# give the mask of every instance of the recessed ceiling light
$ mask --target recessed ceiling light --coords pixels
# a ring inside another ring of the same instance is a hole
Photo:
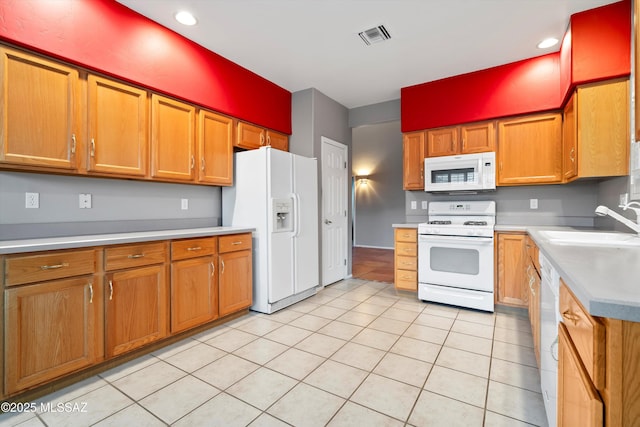
[[[538,48],[543,49],[549,48],[554,46],[560,41],[557,39],[552,37],[542,40],[537,46]]]
[[[195,25],[197,22],[196,18],[189,12],[187,11],[178,11],[174,16],[176,20],[180,23],[184,25],[191,26]]]

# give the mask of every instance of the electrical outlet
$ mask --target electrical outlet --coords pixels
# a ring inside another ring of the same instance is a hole
[[[629,202],[629,194],[627,193],[622,193],[624,194],[620,194],[620,197],[619,202],[620,206],[624,206],[628,204]]]
[[[538,209],[538,199],[530,199],[530,209]]]
[[[188,210],[188,199],[181,199],[181,210]]]
[[[35,209],[39,208],[39,193],[32,193],[29,192],[25,193],[25,208],[35,208]]]
[[[428,205],[428,202],[426,201],[422,201],[421,204],[421,208],[424,210],[426,210]]]
[[[91,194],[87,193],[82,193],[80,194],[79,195],[79,208],[82,209],[88,209],[92,208],[92,198]]]
[[[411,209],[413,210],[417,209],[417,201],[411,201]]]

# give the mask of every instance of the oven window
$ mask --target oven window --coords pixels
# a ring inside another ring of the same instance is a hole
[[[448,273],[454,273],[468,275],[478,275],[479,271],[479,251],[472,249],[437,247],[431,247],[430,252],[430,270]]]
[[[476,174],[473,168],[465,168],[463,169],[439,170],[431,172],[431,183],[475,183],[477,179]]]

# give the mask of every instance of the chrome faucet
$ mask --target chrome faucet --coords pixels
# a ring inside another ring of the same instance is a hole
[[[610,216],[614,219],[620,222],[633,230],[640,236],[640,206],[639,202],[632,201],[624,205],[620,205],[624,210],[631,209],[636,213],[637,218],[635,223],[603,205],[598,206],[595,211],[595,214],[599,216]],[[639,207],[634,207],[630,205],[635,205],[639,206]]]

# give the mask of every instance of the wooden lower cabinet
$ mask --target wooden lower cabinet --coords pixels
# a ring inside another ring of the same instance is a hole
[[[220,275],[219,276],[219,314],[223,316],[252,306],[252,261],[251,250],[240,251],[221,254],[219,256]]]
[[[569,427],[573,426],[588,427],[603,427],[603,403],[588,374],[584,368],[579,355],[563,323],[559,323],[558,386],[558,427]]]
[[[167,322],[168,316],[167,260],[168,242],[154,242],[110,247],[105,249],[105,302],[106,354],[110,357],[119,355],[163,338],[168,334]]]
[[[524,280],[523,272],[525,271],[525,241],[526,235],[523,233],[512,233],[498,232],[496,239],[497,243],[496,248],[496,255],[497,287],[496,302],[500,304],[523,307],[527,307],[529,290]]]
[[[5,333],[5,393],[10,394],[36,386],[99,362],[103,359],[103,292],[101,278],[96,275],[83,276],[9,288],[5,291],[6,316]]]
[[[413,291],[417,291],[418,281],[417,235],[417,229],[407,228],[396,228],[394,233],[395,237],[394,275],[394,282],[396,289]]]

